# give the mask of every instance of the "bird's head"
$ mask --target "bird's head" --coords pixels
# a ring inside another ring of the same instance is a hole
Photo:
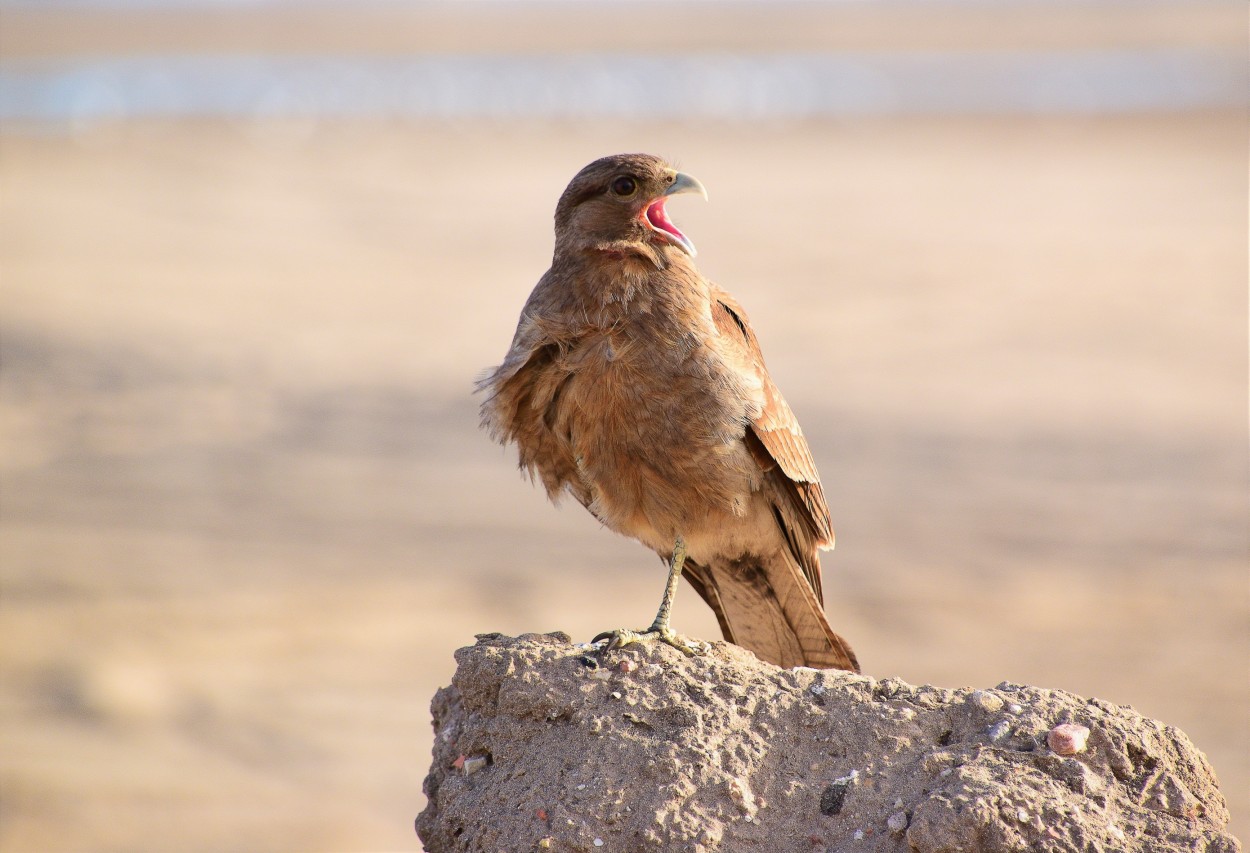
[[[584,167],[572,180],[559,200],[555,217],[557,247],[583,249],[627,249],[633,245],[662,251],[667,246],[675,247],[691,256],[696,255],[694,245],[670,220],[665,210],[665,201],[672,195],[694,192],[707,198],[706,190],[698,180],[673,168],[660,158],[644,154],[624,154],[601,158]]]

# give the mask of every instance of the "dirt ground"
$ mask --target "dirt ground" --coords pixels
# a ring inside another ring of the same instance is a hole
[[[550,259],[553,204],[570,176],[593,157],[631,149],[666,154],[708,186],[711,202],[685,198],[669,211],[700,249],[700,266],[748,307],[775,376],[801,420],[826,484],[839,546],[825,561],[827,608],[871,675],[953,687],[1022,682],[1104,698],[1182,728],[1211,760],[1229,799],[1235,835],[1250,833],[1248,528],[1245,120],[1237,114],[1107,118],[889,119],[760,125],[652,123],[133,123],[56,136],[12,128],[0,137],[0,569],[1,845],[4,849],[410,849],[431,747],[428,701],[453,672],[452,651],[482,632],[567,631],[576,638],[651,618],[662,587],[663,567],[639,546],[604,531],[576,505],[554,510],[477,427],[471,380],[503,355],[523,299]],[[715,621],[687,587],[674,616],[683,633],[715,637]]]

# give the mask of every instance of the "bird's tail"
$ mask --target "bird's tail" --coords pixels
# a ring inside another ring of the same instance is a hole
[[[830,628],[820,602],[798,565],[789,554],[782,552],[767,560],[751,557],[734,560],[717,560],[703,566],[687,559],[683,573],[716,614],[725,639],[751,651],[763,660],[784,667],[803,666],[861,671],[850,644]]]

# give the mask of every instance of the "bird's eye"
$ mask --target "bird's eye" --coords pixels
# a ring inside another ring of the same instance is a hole
[[[627,176],[623,176],[615,178],[610,186],[611,191],[616,195],[624,197],[632,195],[637,190],[637,182],[633,177]]]

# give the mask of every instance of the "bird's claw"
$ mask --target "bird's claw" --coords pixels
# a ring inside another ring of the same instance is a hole
[[[592,644],[599,646],[604,651],[616,649],[635,643],[659,641],[675,648],[688,655],[704,655],[710,650],[710,645],[701,641],[688,639],[679,635],[667,626],[653,626],[640,632],[622,628],[597,634],[592,640]]]

